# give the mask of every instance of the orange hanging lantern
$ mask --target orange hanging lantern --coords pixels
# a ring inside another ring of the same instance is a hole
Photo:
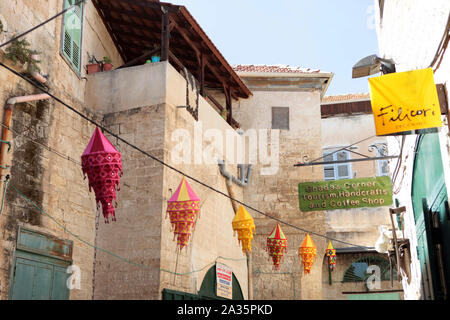
[[[336,263],[336,250],[332,245],[331,241],[329,241],[328,247],[326,250],[326,255],[328,258],[328,262],[330,271],[332,271],[335,269]]]
[[[312,240],[308,232],[302,244],[299,248],[299,257],[301,257],[303,266],[304,266],[304,272],[305,274],[309,274],[311,270],[315,258],[317,254],[317,249]]]
[[[267,250],[269,254],[272,258],[274,266],[273,269],[275,270],[279,270],[282,257],[287,247],[287,239],[278,223],[277,224],[271,233],[267,238]]]
[[[200,200],[183,176],[183,178],[177,189],[168,202],[167,210],[174,233],[174,240],[177,236],[177,244],[181,250],[188,244],[191,234],[191,232],[194,228],[200,212]]]
[[[243,206],[240,206],[232,222],[232,226],[234,231],[238,233],[238,239],[242,246],[242,250],[244,254],[248,251],[251,251],[251,241],[253,238],[253,233],[255,230],[255,226],[253,218]]]

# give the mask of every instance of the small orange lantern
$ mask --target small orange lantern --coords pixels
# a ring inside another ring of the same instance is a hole
[[[299,248],[299,257],[301,257],[303,266],[304,266],[304,272],[305,274],[309,274],[311,270],[315,258],[317,254],[317,249],[312,240],[308,232],[302,244]]]
[[[174,238],[177,237],[177,244],[181,250],[188,244],[191,234],[191,228],[193,231],[198,216],[200,212],[200,200],[183,176],[182,181],[173,195],[168,202],[167,210],[174,233]]]
[[[255,230],[255,226],[253,218],[243,206],[240,206],[232,222],[232,226],[234,231],[238,233],[238,239],[242,246],[242,250],[244,254],[248,251],[251,251],[251,241],[253,238],[253,233]]]
[[[279,270],[282,257],[287,247],[287,239],[278,223],[277,224],[267,239],[267,250],[269,254],[272,258],[274,265],[273,270]]]

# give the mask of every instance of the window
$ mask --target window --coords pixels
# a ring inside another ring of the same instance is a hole
[[[272,107],[272,129],[289,130],[289,107]]]
[[[386,281],[390,280],[390,265],[389,260],[382,257],[372,256],[368,256],[355,260],[347,269],[344,273],[342,282],[365,282],[372,273],[368,272],[368,267],[374,265],[379,267],[381,281]],[[397,280],[396,274],[397,272],[394,266],[393,269],[394,280]]]
[[[388,176],[389,174],[389,169],[388,160],[379,160],[377,161],[378,165],[378,175],[381,176]],[[382,157],[387,156],[388,152],[387,151],[387,145],[384,143],[380,144],[378,144],[376,148],[377,152],[377,157]]]
[[[324,180],[330,180],[351,179],[352,175],[351,167],[350,163],[335,163],[333,164],[327,164],[323,166],[324,172]],[[347,150],[342,150],[338,152],[333,153],[332,154],[333,150],[328,149],[323,151],[323,156],[324,154],[323,161],[325,162],[342,161],[350,159],[350,154]]]
[[[71,9],[64,14],[61,47],[61,53],[66,59],[72,68],[79,74],[81,70],[81,54],[82,32],[83,8],[83,2]],[[72,5],[79,0],[64,0],[64,9]]]

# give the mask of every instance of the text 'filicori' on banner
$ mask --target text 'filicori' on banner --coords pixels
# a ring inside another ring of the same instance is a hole
[[[372,110],[373,112],[377,136],[388,135],[394,135],[402,132],[433,128],[442,126],[440,107],[438,95],[432,69],[423,69],[396,73],[392,73],[377,77],[370,78],[369,80]]]

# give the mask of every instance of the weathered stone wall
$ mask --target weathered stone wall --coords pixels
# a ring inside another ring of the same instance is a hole
[[[299,209],[298,196],[298,182],[322,180],[322,166],[298,167],[293,166],[307,156],[311,159],[321,157],[321,139],[320,92],[293,92],[261,91],[253,90],[253,95],[250,99],[240,101],[233,109],[234,116],[242,125],[244,133],[250,129],[268,129],[267,134],[269,143],[258,146],[266,148],[270,154],[270,148],[279,141],[279,153],[277,170],[269,171],[261,171],[268,166],[259,162],[254,166],[249,185],[244,191],[244,202],[272,216],[304,229],[324,234],[326,229],[324,211],[302,213]],[[253,287],[255,299],[322,299],[321,265],[323,256],[319,254],[310,274],[305,275],[298,254],[298,249],[306,234],[302,231],[283,224],[279,224],[288,239],[288,248],[279,271],[272,271],[272,263],[266,251],[266,238],[276,225],[275,221],[251,210],[256,226],[256,234],[253,247]],[[271,107],[290,107],[290,130],[279,130],[279,140],[277,141],[275,130],[271,130]],[[326,241],[322,238],[311,235],[320,254],[326,248]],[[271,135],[275,138],[272,142]]]
[[[87,181],[83,179],[80,157],[93,132],[94,128],[91,124],[53,100],[15,105],[13,109],[12,140],[13,148],[8,157],[6,164],[10,165],[11,183],[15,186],[40,207],[77,236],[90,243],[95,243],[95,205],[93,193],[89,193]],[[27,203],[9,187],[3,213],[0,219],[1,240],[0,245],[0,299],[7,299],[10,289],[10,270],[14,263],[13,256],[16,244],[17,230],[19,225],[74,242],[73,257],[73,264],[81,268],[81,290],[71,290],[70,299],[91,299],[93,291],[92,287],[94,252],[92,248],[65,231],[53,221]],[[75,73],[60,55],[61,16],[41,28],[28,34],[26,38],[31,44],[31,48],[40,52],[39,58],[41,72],[49,77],[48,85],[52,93],[75,108],[98,121],[102,118],[91,112],[84,102],[84,89],[86,81],[81,78],[86,74],[83,69],[80,76]],[[15,1],[1,1],[0,6],[0,18],[4,27],[4,32],[0,34],[0,43],[8,40],[11,36],[25,31],[61,11],[63,7],[63,1],[42,1],[17,0]],[[90,2],[85,8],[82,66],[87,63],[87,52],[101,58],[105,55],[110,56],[116,66],[122,62],[116,50],[92,4]],[[8,99],[15,96],[35,94],[40,92],[5,69],[0,69],[0,103],[3,107]],[[20,72],[25,72],[25,66],[16,65],[15,69]],[[11,61],[1,60],[12,67]],[[3,48],[0,53],[3,58]]]
[[[240,284],[244,298],[247,299],[247,265],[246,258],[239,245],[237,237],[233,235],[232,222],[234,211],[230,200],[224,196],[195,182],[187,179],[201,200],[201,213],[193,234],[191,244],[177,256],[176,249],[176,242],[172,241],[173,237],[169,219],[163,219],[162,228],[161,261],[161,268],[171,272],[161,272],[160,287],[195,293],[200,289],[204,277],[206,273],[216,260],[231,267]],[[198,122],[183,108],[176,107],[186,105],[186,80],[169,65],[167,72],[167,96],[164,158],[169,164],[227,195],[226,179],[219,173],[218,160],[223,159],[230,163],[226,157],[226,150],[229,149],[231,158],[235,157],[234,150],[228,144],[227,135],[237,142],[239,136],[213,108],[200,95]],[[165,167],[163,195],[167,200],[176,189],[183,176]],[[173,156],[182,156],[178,149],[183,139],[179,137],[180,129],[185,130],[183,137],[190,140],[191,150],[190,155],[181,163]],[[239,187],[232,186],[235,198],[242,201],[243,193]],[[226,166],[227,171],[237,177],[237,167],[235,163]],[[196,94],[190,89],[190,102],[195,104]],[[175,271],[179,273],[188,273],[190,274],[173,276]],[[163,215],[165,215],[166,203],[163,205]]]
[[[133,263],[128,263],[97,249],[95,262],[94,299],[158,299],[160,296],[158,288],[160,263],[161,229],[163,198],[162,199],[163,170],[162,165],[114,138],[106,134],[122,155],[122,161],[124,173],[120,182],[120,190],[118,194],[118,206],[116,210],[116,222],[105,223],[101,214],[98,222],[97,243],[99,247],[126,259]],[[146,106],[104,115],[104,125],[122,138],[160,159],[163,155],[165,120],[165,104]]]
[[[361,208],[345,210],[346,209],[331,210],[326,212],[327,222],[327,234],[328,236],[358,245],[370,247],[374,247],[375,243],[379,236],[378,227],[383,224],[392,229],[389,213],[389,207],[379,207],[377,208]],[[372,157],[377,157],[376,149],[369,147],[375,143],[387,143],[386,138],[376,136],[374,124],[373,115],[355,115],[353,116],[338,116],[322,119],[322,142],[324,148],[331,147],[342,147],[354,144],[356,142],[367,138],[371,138],[353,146],[357,148],[353,151]],[[363,161],[361,162],[352,162],[350,166],[353,178],[374,177],[379,176],[378,161]],[[359,159],[363,157],[350,152],[351,159]],[[393,168],[398,160],[394,159],[389,161],[389,166]],[[347,245],[336,242],[335,247],[344,247]],[[388,154],[394,154],[390,150]]]
[[[201,200],[201,214],[194,231],[189,245],[178,255],[169,219],[166,215],[167,202],[180,183],[182,176],[175,171],[160,164],[112,138],[111,142],[122,152],[124,172],[117,211],[117,221],[106,226],[100,220],[96,245],[142,266],[135,266],[98,250],[96,254],[95,271],[95,299],[162,299],[161,291],[165,288],[196,294],[200,288],[206,273],[217,259],[231,267],[241,286],[244,296],[247,296],[247,275],[246,260],[233,233],[231,222],[235,214],[229,199],[187,178],[189,182]],[[95,99],[97,108],[103,112],[107,110],[109,95],[121,96],[120,100],[112,98],[111,108],[114,112],[105,114],[104,121],[105,125],[123,138],[168,164],[227,194],[225,180],[220,174],[217,162],[226,147],[213,138],[225,138],[227,132],[237,140],[237,135],[203,98],[199,96],[199,119],[198,123],[182,106],[186,104],[186,80],[167,62],[131,68],[133,72],[126,69],[91,76],[88,84],[99,88],[102,81],[114,85],[102,87],[102,96],[95,96],[91,87],[86,92],[87,100]],[[129,95],[128,84],[135,78],[143,77],[154,81],[137,81],[133,93]],[[236,189],[235,196],[242,200],[242,191]],[[190,95],[194,104],[196,95],[191,88]],[[228,166],[228,170],[236,175],[236,167]],[[146,106],[145,101],[161,103]],[[203,158],[204,151],[212,157]],[[157,89],[162,87],[163,94]]]

